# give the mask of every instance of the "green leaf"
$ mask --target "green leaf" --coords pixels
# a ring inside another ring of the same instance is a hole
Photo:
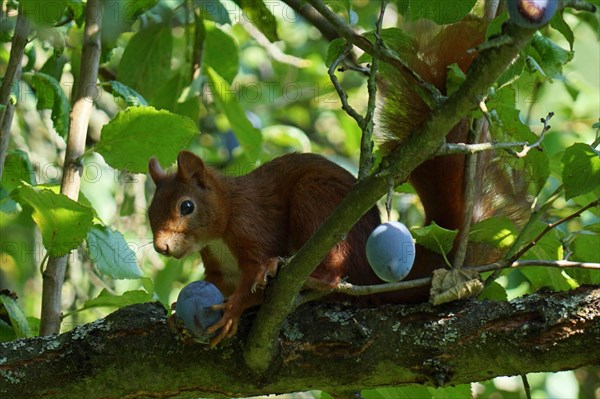
[[[471,396],[471,384],[461,384],[463,385],[451,386],[440,388],[426,387],[432,395],[432,399],[448,399],[463,398],[467,398]]]
[[[156,5],[159,0],[120,0],[118,1],[108,1],[103,3],[104,7],[103,11],[104,17],[102,20],[102,43],[103,51],[110,50],[117,45],[117,41],[122,33],[130,30],[138,17]]]
[[[206,30],[206,35],[203,61],[204,65],[210,67],[230,84],[232,83],[238,72],[238,58],[239,50],[237,45],[231,36],[224,32],[214,24],[208,22],[205,24]]]
[[[81,310],[102,307],[113,307],[120,308],[134,304],[150,302],[154,300],[152,295],[143,290],[126,291],[121,295],[114,295],[110,293],[104,288],[97,297],[85,302]]]
[[[346,45],[346,41],[341,38],[335,38],[329,45],[325,63],[327,67],[331,67],[334,61],[344,52]]]
[[[0,185],[0,212],[7,214],[15,213],[19,212],[19,208],[14,200],[10,196],[10,192]]]
[[[446,83],[447,95],[451,95],[462,85],[466,78],[465,74],[456,63],[448,66],[448,73]]]
[[[54,77],[40,72],[34,73],[27,72],[23,74],[23,80],[27,82],[36,92],[36,96],[38,100],[37,109],[51,109],[51,117],[55,130],[65,141],[68,135],[69,124],[70,104],[58,81]]]
[[[575,280],[579,285],[587,284],[592,285],[600,285],[600,271],[596,269],[573,268],[569,268],[566,272],[569,276]]]
[[[550,23],[551,26],[562,34],[568,42],[570,46],[571,52],[573,49],[574,38],[574,34],[569,25],[565,22],[564,17],[564,10],[561,10],[555,14]]]
[[[163,268],[157,271],[155,279],[155,285],[154,290],[160,301],[165,304],[169,305],[171,300],[170,295],[174,288],[174,283],[182,278],[183,268],[184,263],[173,258],[169,258]]]
[[[413,399],[417,398],[422,399],[443,399],[466,398],[470,397],[470,385],[465,384],[453,387],[437,388],[426,387],[419,385],[409,385],[398,387],[388,387],[363,390],[360,396],[365,399]]]
[[[572,245],[573,253],[571,260],[585,262],[600,262],[600,236],[597,232],[596,234],[578,234],[575,238]],[[567,274],[576,280],[580,284],[600,284],[600,270],[583,269],[577,268],[567,269]],[[585,228],[589,230],[589,227]]]
[[[61,53],[62,54],[52,54],[44,64],[40,70],[40,72],[48,75],[53,77],[59,83],[62,76],[64,67],[68,61],[68,57]]]
[[[68,8],[73,15],[73,19],[76,23],[78,27],[84,26],[83,25],[85,14],[85,6],[82,0],[68,0],[67,5]]]
[[[220,0],[194,0],[194,3],[197,8],[199,12],[200,17],[206,20],[210,20],[222,25],[225,24],[231,24],[231,19],[230,19],[228,10],[224,7]]]
[[[522,51],[517,58],[513,61],[497,80],[496,84],[500,87],[513,82],[520,77],[522,73],[526,63],[525,62],[526,56]]]
[[[535,245],[528,250],[521,258],[522,259],[537,260],[535,259],[554,260],[558,260],[563,259],[563,248],[561,240],[561,233],[556,228],[548,232],[540,239],[536,239],[547,226],[547,224],[541,222],[536,219],[532,219],[520,233],[519,242],[520,245],[524,245],[535,241]],[[517,248],[519,251],[521,248]]]
[[[497,283],[498,282],[493,281],[485,287],[477,299],[482,300],[503,301],[507,301],[508,299],[507,293],[504,287]]]
[[[324,0],[324,4],[331,8],[334,12],[339,13],[348,13],[351,9],[351,7],[350,0]]]
[[[409,399],[416,398],[423,399],[432,397],[426,386],[408,385],[407,386],[397,387],[388,387],[369,389],[361,391],[361,397],[365,399]]]
[[[178,101],[185,87],[189,85],[191,81],[188,73],[181,71],[174,74],[171,78],[160,85],[156,92],[155,98],[152,105],[158,109],[164,109],[176,113],[176,110],[180,104]]]
[[[67,5],[67,0],[39,1],[41,0],[20,0],[19,4],[27,18],[36,24],[44,26],[52,25],[60,20]]]
[[[566,64],[572,60],[574,53],[563,49],[544,35],[539,32],[536,32],[533,37],[531,45],[535,51],[534,51],[532,55],[543,70],[546,76],[553,78],[559,77],[562,73],[562,66]]]
[[[165,110],[157,110],[152,107],[131,107],[123,111],[119,112],[115,118],[103,127],[100,141],[91,149],[100,153],[108,164],[116,169],[125,170],[135,173],[146,173],[148,161],[152,156],[156,157],[162,165],[169,165],[174,162],[180,150],[184,149],[198,133],[196,125],[193,121],[184,116],[173,114]]]
[[[423,227],[410,229],[416,241],[416,243],[421,245],[428,249],[441,254],[448,254],[453,246],[454,240],[459,230],[451,230],[445,229],[439,226],[433,221],[430,225]]]
[[[575,288],[569,284],[568,279],[560,268],[544,267],[539,267],[524,267],[519,269],[522,274],[525,275],[531,284],[534,291],[544,288],[549,288],[558,291],[566,291]]]
[[[14,298],[9,295],[3,294],[5,293],[0,293],[0,301],[10,320],[13,329],[17,338],[23,338],[31,336],[31,330],[28,322],[24,312],[20,306]]]
[[[128,106],[147,106],[148,104],[144,97],[134,90],[118,81],[113,80],[109,82],[112,92],[111,92],[114,97],[120,98],[124,100]]]
[[[245,18],[258,28],[272,43],[279,40],[277,33],[277,21],[263,0],[233,0],[243,11],[243,18]]]
[[[287,152],[297,151],[298,152],[311,152],[312,148],[311,142],[305,132],[293,126],[283,125],[272,125],[262,129],[264,145],[271,144],[275,145],[279,149],[283,149]]]
[[[471,226],[469,237],[469,241],[488,244],[501,249],[510,247],[516,241],[516,229],[515,227],[508,217],[493,217],[481,221]]]
[[[92,261],[95,262],[100,272],[115,279],[136,279],[141,278],[142,274],[139,268],[136,256],[134,252],[129,246],[122,234],[105,226],[98,225],[94,225],[87,236],[87,250]]]
[[[588,262],[600,262],[600,234],[578,234],[575,238],[573,242],[573,255],[572,259],[577,261]]]
[[[32,165],[29,159],[28,154],[21,150],[16,149],[9,152],[6,157],[2,177],[2,185],[7,191],[11,191],[21,185],[22,181],[31,185],[36,185],[36,180]]]
[[[224,79],[211,68],[207,66],[206,71],[210,80],[211,88],[217,103],[229,121],[234,132],[245,152],[249,154],[251,159],[254,159],[261,149],[262,139],[261,132],[252,126],[236,98],[232,93],[230,87]]]
[[[50,256],[63,256],[80,245],[92,227],[93,213],[92,209],[81,205],[62,194],[57,194],[48,189],[39,189],[26,185],[13,192],[12,197],[23,206],[27,205],[33,208],[32,218],[42,233],[42,241]]]
[[[582,143],[577,143],[566,149],[563,159],[563,173],[562,177],[565,188],[565,196],[567,200],[590,192],[598,188],[600,184],[600,156],[590,145]]]
[[[422,18],[427,18],[439,24],[448,24],[462,20],[471,10],[476,3],[476,0],[449,1],[445,0],[429,0],[425,1],[421,0],[410,0],[408,6],[405,16],[411,21],[415,21]]]
[[[533,194],[537,195],[546,183],[550,172],[549,162],[547,154],[542,151],[533,150],[528,152],[524,158],[516,158],[512,156],[500,154],[504,162],[499,165],[505,164],[507,169],[500,169],[496,172],[503,172],[504,176],[486,176],[487,180],[502,179],[514,179],[514,170],[519,170],[523,174],[522,179],[530,185]],[[521,121],[518,110],[514,108],[514,88],[507,86],[500,90],[498,94],[501,102],[497,103],[495,109],[498,116],[502,123],[500,124],[499,131],[495,132],[494,139],[501,141],[525,141],[531,144],[537,141],[538,137]]]
[[[399,28],[386,28],[381,30],[380,36],[386,46],[397,53],[408,62],[417,56],[419,46],[417,41],[409,34]],[[375,31],[371,31],[364,34],[367,38],[373,42],[376,40]],[[360,56],[358,62],[368,62],[372,57],[366,53]],[[384,63],[381,65],[388,65]]]
[[[171,59],[173,47],[172,28],[167,24],[156,24],[142,30],[135,34],[130,40],[124,51],[118,69],[118,80],[142,94],[147,99],[151,101],[158,87],[158,83],[165,81],[171,76]]]
[[[18,338],[17,337],[15,333],[14,328],[7,323],[1,319],[0,320],[0,342],[9,342],[14,340]]]

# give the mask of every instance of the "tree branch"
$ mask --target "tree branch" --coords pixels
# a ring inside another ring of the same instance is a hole
[[[83,166],[80,159],[85,150],[85,145],[89,120],[97,90],[97,82],[98,68],[101,52],[101,41],[100,28],[102,24],[102,6],[100,0],[88,0],[85,11],[85,26],[79,80],[73,106],[71,111],[70,122],[61,187],[61,193],[74,200],[78,199]],[[43,284],[40,335],[56,334],[60,331],[61,315],[61,296],[68,256],[68,254],[61,257],[50,257],[43,273]]]
[[[76,328],[60,336],[32,338],[0,343],[0,396],[16,399],[53,398],[68,399],[176,397],[181,398],[227,398],[316,389],[339,395],[371,387],[410,384],[441,385],[446,386],[484,380],[497,376],[571,369],[600,362],[600,352],[591,349],[600,346],[600,287],[582,287],[570,292],[535,294],[509,302],[463,301],[436,307],[429,305],[390,305],[375,309],[363,309],[335,304],[313,304],[299,308],[287,321],[280,335],[281,353],[268,372],[259,377],[243,366],[242,347],[253,315],[251,311],[243,317],[239,334],[211,351],[204,345],[182,340],[168,328],[164,307],[159,304],[140,304],[121,309],[103,319]]]
[[[20,5],[13,36],[9,59],[0,89],[0,181],[2,178],[5,160],[8,150],[10,135],[10,130],[13,118],[14,108],[10,101],[10,96],[13,85],[19,78],[22,60],[29,33],[31,29],[31,25],[25,16]]]
[[[347,295],[361,296],[409,289],[431,285],[432,277],[427,277],[419,279],[373,285],[355,285],[345,282],[338,285],[331,293],[341,293]],[[480,273],[495,271],[512,268],[532,266],[539,266],[563,268],[579,268],[595,270],[600,270],[600,263],[588,262],[578,262],[563,260],[523,260],[514,262],[506,261],[500,261],[484,265],[473,267],[464,267],[468,270],[474,270]],[[325,296],[322,292],[320,295],[315,294],[315,300]],[[310,300],[313,299],[311,294]]]
[[[308,277],[328,252],[351,228],[387,191],[389,177],[394,177],[398,181],[405,181],[409,173],[420,164],[434,155],[442,143],[448,131],[465,115],[478,105],[489,87],[500,76],[528,42],[535,31],[508,24],[504,26],[503,34],[510,38],[505,44],[487,49],[481,52],[472,65],[465,81],[454,94],[432,112],[423,125],[401,146],[384,159],[384,163],[388,168],[360,180],[313,236],[292,258],[288,267],[283,268],[267,290],[264,303],[258,315],[245,350],[245,360],[252,369],[258,372],[266,370],[271,360],[276,355],[278,331],[285,318],[297,304],[296,297]]]
[[[372,170],[374,161],[373,152],[373,138],[374,118],[376,105],[377,83],[376,78],[379,68],[379,60],[373,56],[367,82],[368,99],[367,110],[362,125],[359,125],[362,131],[360,149],[360,153],[358,179],[366,177]],[[384,44],[381,38],[381,32],[385,10],[387,6],[387,0],[381,0],[381,4],[379,16],[376,24],[375,37],[375,48],[378,49]]]
[[[475,204],[476,188],[476,177],[478,158],[478,154],[466,154],[464,166],[464,175],[463,179],[464,185],[464,202],[462,228],[460,229],[456,238],[455,251],[452,266],[456,269],[462,268],[467,251],[468,246],[470,229],[472,222],[474,208]],[[473,126],[469,127],[468,140],[470,144],[479,143],[483,131],[489,127],[485,118],[481,118],[473,122]]]

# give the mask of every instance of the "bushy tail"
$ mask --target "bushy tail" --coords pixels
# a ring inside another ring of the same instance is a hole
[[[472,50],[485,40],[486,22],[473,16],[451,25],[440,26],[428,21],[420,21],[407,28],[413,38],[412,42],[403,41],[400,47],[395,49],[413,70],[424,80],[435,86],[442,94],[446,95],[446,83],[449,65],[457,64],[465,74],[477,54]],[[464,155],[452,155],[434,158],[425,162],[412,172],[409,179],[419,196],[425,211],[427,225],[433,221],[446,229],[461,229],[465,204],[464,192],[465,186]],[[419,94],[420,86],[412,75],[382,64],[379,85],[381,102],[378,108],[376,123],[381,147],[385,153],[402,143],[423,123],[430,113],[430,108]],[[507,169],[493,151],[479,155],[477,170],[475,204],[473,223],[502,213],[516,222],[523,221],[530,206],[526,200],[526,185],[519,174]],[[447,142],[466,142],[470,122],[465,119],[458,123],[447,135]],[[481,136],[481,141],[489,141],[489,133],[485,130]],[[470,258],[470,261],[477,263],[490,260]]]

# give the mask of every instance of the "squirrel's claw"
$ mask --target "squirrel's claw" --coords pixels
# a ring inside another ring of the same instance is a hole
[[[258,287],[260,289],[265,289],[267,285],[269,277],[274,277],[277,273],[279,265],[279,258],[272,258],[264,267],[262,273],[258,273],[258,274],[253,283],[251,287],[251,292],[255,293]]]
[[[213,305],[210,307],[214,310],[224,310],[224,313],[221,319],[207,329],[208,334],[212,334],[218,331],[217,335],[210,340],[210,347],[213,348],[219,344],[223,339],[233,337],[237,332],[240,315],[234,310],[234,306],[229,302]]]

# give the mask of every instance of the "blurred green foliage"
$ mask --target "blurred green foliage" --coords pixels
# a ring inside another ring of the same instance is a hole
[[[57,231],[82,235],[69,259],[68,275],[63,288],[64,330],[96,319],[123,305],[159,299],[168,309],[185,283],[202,278],[203,272],[198,255],[177,261],[155,254],[145,212],[154,188],[142,172],[149,155],[158,156],[162,164],[173,162],[178,149],[186,147],[231,174],[244,174],[260,163],[289,151],[319,152],[356,173],[362,131],[344,111],[327,74],[326,60],[329,43],[318,30],[283,3],[233,1],[142,1],[106,2],[100,80],[89,130],[80,205],[94,211],[86,216],[90,225],[69,230],[63,204],[49,188],[61,182],[70,98],[77,81],[81,55],[84,2],[61,0],[62,14],[43,13],[52,2],[20,1],[36,25],[36,33],[26,49],[23,79],[15,90],[16,110],[8,157],[0,191],[0,287],[17,293],[19,306],[3,295],[3,307],[14,315],[12,328],[4,318],[0,319],[0,340],[35,334],[41,299],[41,267]],[[527,51],[527,62],[517,61],[490,94],[489,107],[504,124],[499,134],[506,140],[532,139],[542,129],[538,119],[553,111],[552,128],[543,139],[544,160],[533,160],[535,187],[531,194],[542,204],[564,185],[567,194],[557,197],[531,231],[538,232],[542,224],[569,215],[598,196],[598,187],[589,187],[589,177],[598,171],[598,135],[599,75],[598,16],[568,10],[537,35]],[[576,260],[600,262],[600,220],[597,208],[559,227],[525,257],[562,259],[565,251]],[[541,288],[568,289],[581,283],[600,283],[600,275],[587,271],[532,268],[503,273],[486,297],[511,299]],[[364,391],[363,398],[435,397],[524,398],[520,382],[507,378],[447,390],[416,387]],[[591,368],[557,374],[529,376],[535,398],[598,397],[598,369]],[[394,26],[403,19],[430,18],[446,24],[468,12],[476,1],[465,2],[455,16],[436,12],[443,2],[395,1],[390,2],[384,26]],[[372,31],[379,12],[379,1],[355,0],[328,2],[359,30]],[[392,217],[410,226],[423,225],[422,207],[408,182],[395,190]],[[2,2],[0,25],[0,73],[5,74],[16,13],[16,1]],[[339,76],[353,106],[363,114],[367,105],[365,76],[348,71]],[[500,242],[483,224],[474,233],[484,241]],[[506,225],[504,240],[516,240],[512,226]],[[591,172],[578,174],[578,181],[564,173],[587,168]],[[491,25],[490,34],[507,18],[503,14]],[[496,233],[503,223],[489,220]],[[49,202],[56,207],[47,213],[43,208]],[[21,185],[21,181],[44,190]],[[90,249],[102,249],[100,256]],[[329,397],[317,392],[314,397]]]

